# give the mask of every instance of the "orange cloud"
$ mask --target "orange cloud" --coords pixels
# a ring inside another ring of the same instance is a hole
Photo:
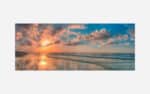
[[[68,29],[84,29],[87,28],[83,25],[79,24],[70,24],[72,25],[68,25]]]

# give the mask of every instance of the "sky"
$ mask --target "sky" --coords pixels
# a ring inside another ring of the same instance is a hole
[[[16,51],[33,52],[49,52],[47,53],[53,52],[51,53],[60,52],[76,52],[105,53],[134,53],[135,41],[135,25],[132,23],[115,23],[107,24],[99,23],[93,24],[95,23],[89,24],[41,24],[37,24],[33,23],[35,24],[16,24],[15,27],[16,32],[15,36],[16,44]]]

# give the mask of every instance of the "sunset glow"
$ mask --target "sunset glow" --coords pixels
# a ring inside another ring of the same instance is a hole
[[[51,42],[48,40],[42,40],[41,43],[42,48],[43,47],[48,46]]]

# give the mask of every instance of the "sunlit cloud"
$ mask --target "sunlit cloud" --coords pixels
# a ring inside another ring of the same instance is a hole
[[[67,28],[70,29],[83,29],[87,28],[83,25],[79,24],[71,24],[70,26],[69,24]]]

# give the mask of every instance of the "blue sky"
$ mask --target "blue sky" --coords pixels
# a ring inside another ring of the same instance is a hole
[[[76,32],[81,32],[83,34],[88,34],[96,30],[99,30],[104,28],[108,30],[108,33],[109,31],[111,35],[114,36],[120,34],[125,34],[129,31],[127,30],[134,30],[134,24],[86,24],[84,25],[88,28],[81,30],[83,29],[73,29],[75,30],[71,29]]]

